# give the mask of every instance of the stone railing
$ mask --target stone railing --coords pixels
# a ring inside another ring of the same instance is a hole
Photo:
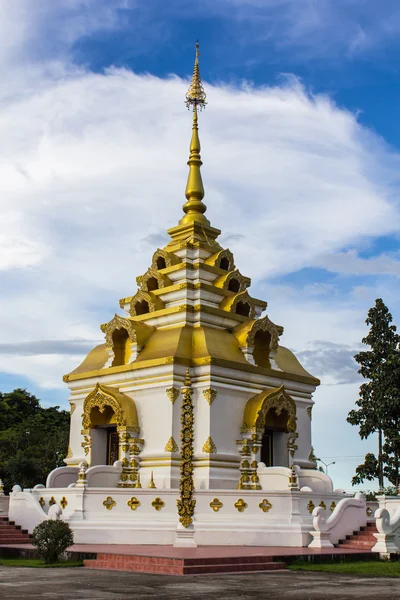
[[[377,542],[372,550],[383,554],[400,553],[400,497],[388,497],[383,495],[377,497],[379,503],[379,507],[375,513],[376,525],[378,533],[374,534],[377,539]]]
[[[366,503],[365,497],[361,492],[357,492],[354,498],[345,498],[339,501],[336,507],[330,516],[326,518],[326,510],[319,506],[313,510],[313,523],[314,531],[310,532],[313,537],[312,541],[308,546],[312,548],[330,548],[337,544],[339,540],[359,529],[367,524]]]

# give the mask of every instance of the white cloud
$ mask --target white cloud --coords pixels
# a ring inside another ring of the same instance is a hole
[[[175,77],[165,81],[151,76],[139,76],[125,70],[111,69],[103,75],[65,69],[59,77],[42,72],[30,94],[3,100],[0,123],[0,206],[2,215],[18,214],[18,228],[24,234],[17,240],[12,226],[3,227],[1,243],[9,250],[1,262],[3,276],[0,324],[4,342],[77,337],[95,339],[99,336],[98,324],[108,319],[118,306],[118,298],[136,291],[135,277],[147,268],[151,255],[166,228],[178,222],[184,197],[190,118],[182,103],[187,84]],[[207,86],[210,103],[200,122],[208,214],[214,224],[229,233],[229,242],[242,272],[258,279],[301,269],[335,252],[368,236],[388,234],[399,228],[398,207],[392,202],[399,159],[381,140],[361,127],[353,115],[336,107],[326,96],[309,96],[296,80],[281,87],[257,89],[238,89],[221,86]],[[309,302],[309,320],[298,332],[315,330],[326,316],[316,302]],[[25,265],[26,269],[5,286],[10,270]],[[23,326],[15,326],[8,315],[24,314]],[[302,339],[332,339],[323,332]],[[38,381],[44,378],[38,364],[33,371]],[[342,315],[341,329],[349,315]]]
[[[385,254],[366,259],[359,257],[357,251],[353,249],[345,252],[325,256],[315,263],[331,272],[344,274],[365,275],[392,275],[396,277],[400,277],[400,261],[392,257]]]

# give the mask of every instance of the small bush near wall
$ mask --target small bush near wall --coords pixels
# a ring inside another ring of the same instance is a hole
[[[32,543],[38,550],[39,555],[46,564],[50,564],[58,562],[61,557],[68,547],[72,545],[74,541],[73,536],[73,532],[67,523],[61,520],[45,520],[34,528],[33,533],[33,538]]]

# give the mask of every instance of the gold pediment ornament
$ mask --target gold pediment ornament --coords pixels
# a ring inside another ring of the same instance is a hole
[[[288,395],[283,385],[278,388],[273,388],[262,392],[254,396],[248,400],[245,406],[242,432],[249,431],[265,430],[266,422],[266,418],[271,408],[273,408],[278,416],[284,411],[286,411],[288,418],[286,427],[288,431],[294,434],[296,431],[296,423],[297,419],[296,412],[296,402]]]
[[[255,343],[255,336],[258,331],[267,332],[271,335],[270,352],[274,353],[278,350],[279,338],[283,333],[283,327],[276,325],[266,316],[252,321],[237,325],[234,329],[233,332],[237,339],[241,348],[254,347]]]
[[[238,269],[231,271],[226,274],[219,277],[212,284],[222,289],[227,290],[231,289],[230,284],[231,280],[236,280],[239,285],[239,288],[235,290],[231,290],[239,293],[245,291],[251,284],[251,279],[242,275]]]
[[[212,454],[217,452],[217,448],[211,437],[208,437],[202,448],[202,452],[209,453],[207,454]]]
[[[148,284],[149,280],[154,279],[157,281],[157,289],[161,289],[167,287],[171,285],[171,282],[169,278],[158,271],[156,268],[150,267],[145,274],[136,278],[138,284],[143,291],[148,292],[154,291],[150,289]]]
[[[223,299],[219,306],[219,308],[228,312],[232,313],[236,313],[239,303],[249,306],[249,314],[247,315],[249,319],[255,319],[255,309],[256,303],[255,299],[250,296],[246,290],[245,291],[238,293],[234,296]],[[267,302],[257,301],[257,304],[261,305],[265,308],[267,306]]]
[[[213,403],[217,396],[217,390],[210,388],[208,388],[203,390],[203,395],[210,406]]]
[[[89,431],[91,424],[91,411],[96,406],[101,414],[108,405],[114,412],[116,422],[118,427],[128,427],[138,433],[139,429],[136,407],[134,400],[130,397],[120,392],[114,388],[97,383],[95,389],[84,399],[84,410],[82,424],[84,430]]]
[[[235,269],[234,258],[232,252],[228,249],[223,249],[218,252],[208,257],[204,262],[206,264],[220,268],[221,262],[226,258],[224,266],[226,266],[225,270],[229,272]]]
[[[166,444],[164,449],[166,453],[167,452],[171,453],[175,452],[179,452],[179,448],[176,442],[172,436],[171,436]]]
[[[163,268],[167,268],[180,263],[181,259],[173,254],[163,249],[158,248],[153,255],[151,268],[155,270],[159,270]],[[165,262],[165,267],[161,266],[160,268],[160,258]]]
[[[130,342],[143,346],[148,338],[153,332],[155,328],[144,323],[140,323],[132,320],[132,319],[119,316],[116,313],[113,318],[107,323],[101,325],[102,332],[105,333],[106,343],[107,347],[112,348],[113,346],[113,334],[115,330],[124,329],[127,331]]]
[[[175,388],[176,387],[166,388],[166,394],[172,404],[174,404],[177,399],[179,396],[179,389]]]
[[[132,317],[138,316],[136,309],[136,304],[146,302],[150,313],[159,310],[163,309],[165,306],[161,299],[149,292],[143,290],[139,290],[130,300],[130,308],[129,312]]]

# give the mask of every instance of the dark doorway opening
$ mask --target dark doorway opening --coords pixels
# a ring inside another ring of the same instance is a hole
[[[273,466],[273,436],[274,432],[273,429],[266,428],[264,432],[262,440],[261,455],[261,461],[268,467]]]
[[[107,428],[107,465],[113,465],[115,461],[119,459],[119,438],[116,426]]]

